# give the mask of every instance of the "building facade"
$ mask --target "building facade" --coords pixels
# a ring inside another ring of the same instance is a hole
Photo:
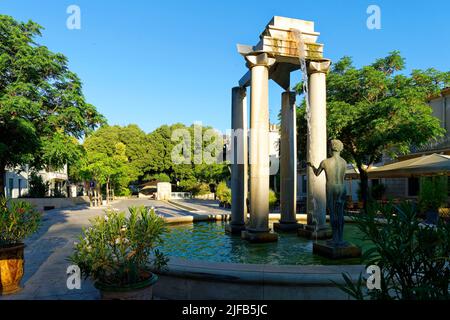
[[[7,168],[5,176],[5,188],[4,192],[7,198],[18,198],[27,196],[29,189],[29,180],[31,175],[31,171],[28,165],[14,168]],[[52,169],[39,171],[38,173],[43,179],[44,183],[48,183],[48,190],[46,196],[72,196],[70,190],[68,180],[68,169],[66,164],[63,169],[57,170]]]

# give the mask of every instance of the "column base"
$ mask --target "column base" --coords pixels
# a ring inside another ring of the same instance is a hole
[[[246,229],[245,224],[234,224],[230,223],[225,226],[225,232],[231,234],[241,234],[242,231]]]
[[[350,243],[346,243],[345,245],[341,246],[336,246],[325,241],[321,241],[313,244],[313,253],[327,258],[334,259],[357,258],[361,256],[361,249],[358,247]]]
[[[327,226],[323,226],[316,229],[316,226],[312,225],[302,225],[302,223],[298,229],[298,236],[301,237],[312,240],[319,240],[328,239],[332,238],[332,230]]]
[[[281,221],[277,223],[272,224],[275,231],[290,232],[297,232],[298,230],[302,225],[296,222],[281,222]]]
[[[246,230],[241,232],[241,238],[250,242],[251,243],[263,243],[274,242],[278,241],[278,236],[276,233],[268,232],[253,232]]]

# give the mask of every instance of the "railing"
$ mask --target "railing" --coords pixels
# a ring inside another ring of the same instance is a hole
[[[171,199],[190,199],[192,198],[192,194],[189,192],[172,192],[171,195]]]

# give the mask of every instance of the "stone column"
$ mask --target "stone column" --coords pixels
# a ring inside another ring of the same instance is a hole
[[[269,67],[275,63],[275,59],[269,57],[267,53],[263,53],[256,55],[252,55],[246,56],[247,64],[251,71],[251,115],[250,123],[251,127],[250,138],[250,218],[247,230],[242,232],[242,237],[251,242],[268,242],[277,240],[277,235],[269,232],[269,175],[270,171],[269,162],[269,125],[268,92]]]
[[[247,214],[247,207],[246,203],[247,195],[247,173],[248,169],[247,128],[247,108],[246,89],[242,87],[234,87],[232,90],[232,116],[231,123],[232,127],[231,144],[232,151],[231,178],[232,208],[231,206],[231,223],[226,226],[226,231],[233,234],[240,233],[245,229],[245,221]]]
[[[278,231],[296,231],[299,227],[296,217],[297,179],[297,143],[296,120],[295,92],[284,92],[282,95],[281,122],[280,155],[280,176],[281,180],[280,191],[281,218],[279,223],[274,224],[274,229]]]
[[[326,115],[326,75],[330,67],[331,61],[327,60],[321,61],[308,61],[309,89],[310,117],[309,132],[307,139],[307,161],[312,163],[316,167],[320,166],[321,161],[327,158],[327,138]],[[299,235],[317,239],[322,239],[331,237],[331,231],[326,223],[326,179],[324,171],[319,177],[316,177],[311,168],[307,166],[307,224],[303,230],[299,230]]]
[[[318,62],[308,62],[309,84],[310,120],[310,129],[307,141],[307,161],[318,167],[323,159],[327,159],[327,138],[326,115],[326,73],[329,71],[330,61]],[[307,169],[308,192],[307,213],[308,225],[314,225],[318,230],[327,228],[326,221],[326,178],[324,172],[317,178],[313,172],[311,167]]]

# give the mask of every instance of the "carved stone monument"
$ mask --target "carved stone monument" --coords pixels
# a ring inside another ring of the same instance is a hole
[[[244,57],[248,70],[239,81],[239,86],[232,89],[232,130],[241,134],[232,134],[232,151],[239,153],[232,157],[232,205],[231,222],[225,229],[231,233],[241,233],[242,237],[251,242],[264,242],[277,241],[278,237],[269,227],[269,116],[268,83],[270,78],[285,90],[281,98],[282,110],[281,169],[280,221],[273,226],[279,231],[297,230],[299,226],[296,213],[297,157],[296,142],[295,93],[291,91],[290,74],[301,68],[299,52],[308,64],[309,88],[309,99],[311,110],[311,124],[307,142],[311,150],[306,157],[313,162],[326,157],[326,77],[331,61],[323,57],[323,44],[317,42],[319,34],[315,29],[314,22],[275,16],[262,32],[256,45],[238,45],[238,52]],[[315,195],[314,204],[308,211],[308,224],[316,219],[321,226],[325,226],[325,180],[321,177],[315,179],[310,172],[308,176],[309,182],[308,193]],[[249,86],[250,113],[247,112],[247,97],[246,90]],[[249,206],[245,206],[248,194]],[[312,220],[312,215],[319,218]]]

